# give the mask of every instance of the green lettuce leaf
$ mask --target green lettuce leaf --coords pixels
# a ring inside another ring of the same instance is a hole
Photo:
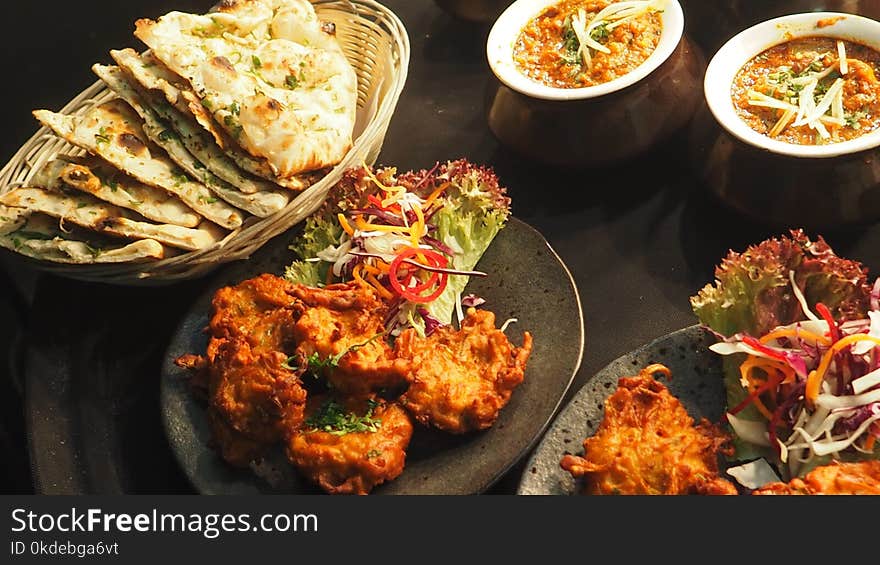
[[[778,326],[790,324],[807,319],[791,285],[790,272],[794,271],[794,279],[812,311],[818,302],[825,304],[837,320],[866,318],[870,300],[870,288],[867,282],[867,270],[860,262],[839,258],[820,236],[814,243],[801,230],[793,230],[790,237],[771,238],[740,253],[731,251],[715,270],[716,283],[708,285],[690,299],[693,310],[702,324],[725,336],[744,333],[758,338]],[[746,398],[747,392],[740,383],[740,366],[745,356],[736,355],[723,358],[723,372],[728,408],[736,406]],[[763,457],[772,460],[776,457],[772,450],[747,443],[735,437],[735,460],[747,460]],[[750,421],[765,421],[753,405],[749,405],[736,416]]]
[[[330,265],[325,262],[304,261],[313,258],[321,251],[332,245],[338,245],[343,232],[338,223],[322,215],[315,215],[308,218],[305,223],[302,234],[290,247],[302,260],[294,262],[285,269],[284,277],[291,282],[312,286],[321,286],[326,279]]]
[[[438,228],[429,235],[456,251],[449,267],[459,270],[473,270],[480,258],[507,221],[510,211],[510,200],[491,169],[474,165],[463,159],[439,164],[429,170],[407,172],[399,175],[395,168],[379,168],[372,172],[383,184],[401,186],[425,199],[438,191],[438,201],[442,206],[429,221]],[[324,203],[304,224],[302,233],[290,247],[300,258],[285,269],[285,276],[288,280],[313,286],[320,285],[326,280],[329,263],[308,261],[330,245],[338,246],[343,233],[337,217],[340,212],[369,206],[367,195],[376,194],[381,190],[370,177],[366,168],[348,170],[339,183],[331,189]],[[425,306],[430,315],[445,323],[451,323],[456,304],[470,277],[450,274],[447,286],[441,296]],[[410,320],[410,324],[418,330],[423,330],[424,324],[417,312],[417,305],[408,305],[404,310]]]
[[[431,186],[446,182],[450,183],[443,193],[443,208],[433,216],[432,222],[437,225],[436,238],[456,251],[450,266],[457,270],[473,270],[485,251],[509,218],[509,200],[491,170],[469,164],[465,161],[455,161],[448,164],[439,171]],[[445,290],[437,299],[425,306],[428,312],[443,323],[451,323],[456,304],[469,281],[469,277],[461,275],[450,275]]]
[[[800,230],[793,230],[790,237],[771,238],[740,253],[731,251],[715,271],[716,283],[708,285],[690,299],[693,310],[701,322],[722,335],[729,336],[740,332],[759,337],[778,326],[791,324],[806,318],[791,286],[789,272],[794,271],[796,282],[811,309],[820,301],[840,320],[864,318],[869,307],[870,289],[867,283],[867,270],[860,262],[839,258],[821,237],[814,243]]]

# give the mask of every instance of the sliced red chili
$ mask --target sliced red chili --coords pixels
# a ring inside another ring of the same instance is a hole
[[[772,358],[781,361],[786,362],[786,358],[783,354],[768,347],[761,343],[756,339],[750,336],[744,336],[742,340],[745,344],[759,352]]]
[[[816,304],[815,309],[829,326],[829,334],[833,344],[841,339],[840,330],[830,311],[822,302]]]
[[[408,267],[405,271],[401,270],[401,265],[412,266],[404,261],[415,255],[424,257],[431,267],[445,267],[449,261],[442,255],[432,250],[417,248],[406,248],[398,254],[390,264],[388,278],[393,290],[408,300],[415,303],[427,303],[437,298],[444,290],[448,281],[448,274],[432,272],[427,280],[412,287],[408,286],[413,275]],[[436,288],[433,292],[427,295],[420,294],[436,284]],[[402,280],[406,281],[407,286],[403,285]]]

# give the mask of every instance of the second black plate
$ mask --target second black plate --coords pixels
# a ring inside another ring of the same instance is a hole
[[[662,363],[671,370],[671,380],[664,382],[672,395],[679,399],[691,417],[698,421],[702,416],[713,422],[720,420],[725,408],[725,397],[720,356],[708,349],[717,340],[702,327],[695,325],[669,334],[615,360],[600,371],[581,388],[554,421],[529,461],[519,487],[518,494],[529,495],[574,495],[576,488],[575,481],[559,464],[565,454],[583,454],[583,440],[595,433],[604,416],[604,400],[617,389],[619,377],[636,375],[641,369],[653,363]]]

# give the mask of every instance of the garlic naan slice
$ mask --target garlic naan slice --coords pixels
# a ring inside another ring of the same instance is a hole
[[[133,219],[121,208],[100,201],[88,195],[76,193],[68,195],[40,188],[21,187],[12,190],[0,196],[0,203],[7,206],[20,207],[61,219],[62,224],[68,222],[104,234],[133,239],[152,239],[171,246],[187,250],[197,250],[204,249],[221,240],[225,234],[220,228],[209,222],[204,222],[196,229],[166,224],[154,224]]]
[[[150,53],[140,55],[132,49],[111,51],[112,57],[132,81],[137,84],[146,104],[175,129],[189,152],[213,173],[247,194],[261,191],[274,190],[279,186],[297,191],[303,190],[315,181],[316,174],[309,173],[284,179],[277,178],[266,160],[253,157],[230,140],[227,135],[218,129],[213,119],[190,88],[177,82],[181,80]],[[206,130],[211,137],[205,135]]]
[[[142,129],[142,121],[126,103],[118,98],[90,108],[83,114],[70,116],[45,110],[39,110],[32,112],[37,119],[67,141],[103,158],[114,166],[142,182],[160,188],[179,197],[185,204],[204,217],[228,229],[238,228],[243,222],[241,213],[218,198],[205,186],[192,180],[164,154],[148,142]]]
[[[19,207],[8,207],[0,204],[0,236],[5,236],[22,228],[26,223],[31,213],[28,209]]]
[[[204,16],[172,11],[156,21],[138,20],[135,33],[169,69],[186,79],[220,126],[250,154],[267,160],[278,178],[282,178],[338,164],[351,146],[357,99],[357,77],[340,48],[330,49],[333,26],[322,26],[309,4],[292,0],[222,2],[219,11]],[[296,39],[305,40],[301,29],[311,29],[313,34],[325,34],[329,38],[316,42],[326,48],[296,43]],[[310,16],[297,29],[290,23],[297,18],[297,10]],[[279,36],[285,32],[297,34],[292,38]]]
[[[146,90],[161,92],[165,98],[177,111],[194,118],[200,126],[210,133],[220,148],[225,147],[226,139],[217,126],[210,114],[198,100],[194,104],[191,97],[185,97],[184,92],[191,92],[185,80],[171,71],[149,51],[142,55],[130,48],[120,50],[111,50],[110,53],[115,62],[134,80]]]
[[[124,244],[115,244],[111,243],[97,247],[92,243],[73,239],[58,229],[57,220],[38,214],[24,214],[25,223],[13,230],[8,232],[2,205],[0,207],[0,246],[25,256],[38,260],[66,264],[93,264],[139,262],[162,259],[166,256],[166,248],[156,240],[146,239]]]
[[[288,193],[278,190],[244,194],[233,186],[215,175],[189,152],[181,139],[171,127],[160,119],[150,107],[146,106],[140,95],[128,81],[127,77],[119,67],[95,64],[92,68],[96,75],[104,81],[107,86],[129,104],[144,121],[143,129],[149,139],[166,151],[169,157],[186,172],[200,181],[222,199],[230,204],[259,217],[267,217],[283,209],[290,200]]]
[[[153,221],[188,227],[196,227],[203,219],[177,198],[160,189],[141,183],[95,157],[74,157],[61,155],[45,164],[29,182],[31,186],[58,191],[62,191],[71,188],[91,194],[102,200],[118,206],[132,210]]]

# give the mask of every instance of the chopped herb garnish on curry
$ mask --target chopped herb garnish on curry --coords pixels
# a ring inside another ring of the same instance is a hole
[[[667,0],[610,1],[606,0],[564,0],[547,8],[529,22],[521,32],[514,48],[514,58],[519,69],[530,78],[551,87],[564,88],[578,88],[598,85],[626,75],[644,62],[656,50],[662,31],[661,11]]]
[[[862,44],[826,37],[804,37],[774,46],[748,62],[735,77],[731,94],[738,115],[754,131],[788,143],[804,145],[815,145],[852,140],[878,128],[880,113],[880,87],[876,75],[880,59],[880,53]]]

